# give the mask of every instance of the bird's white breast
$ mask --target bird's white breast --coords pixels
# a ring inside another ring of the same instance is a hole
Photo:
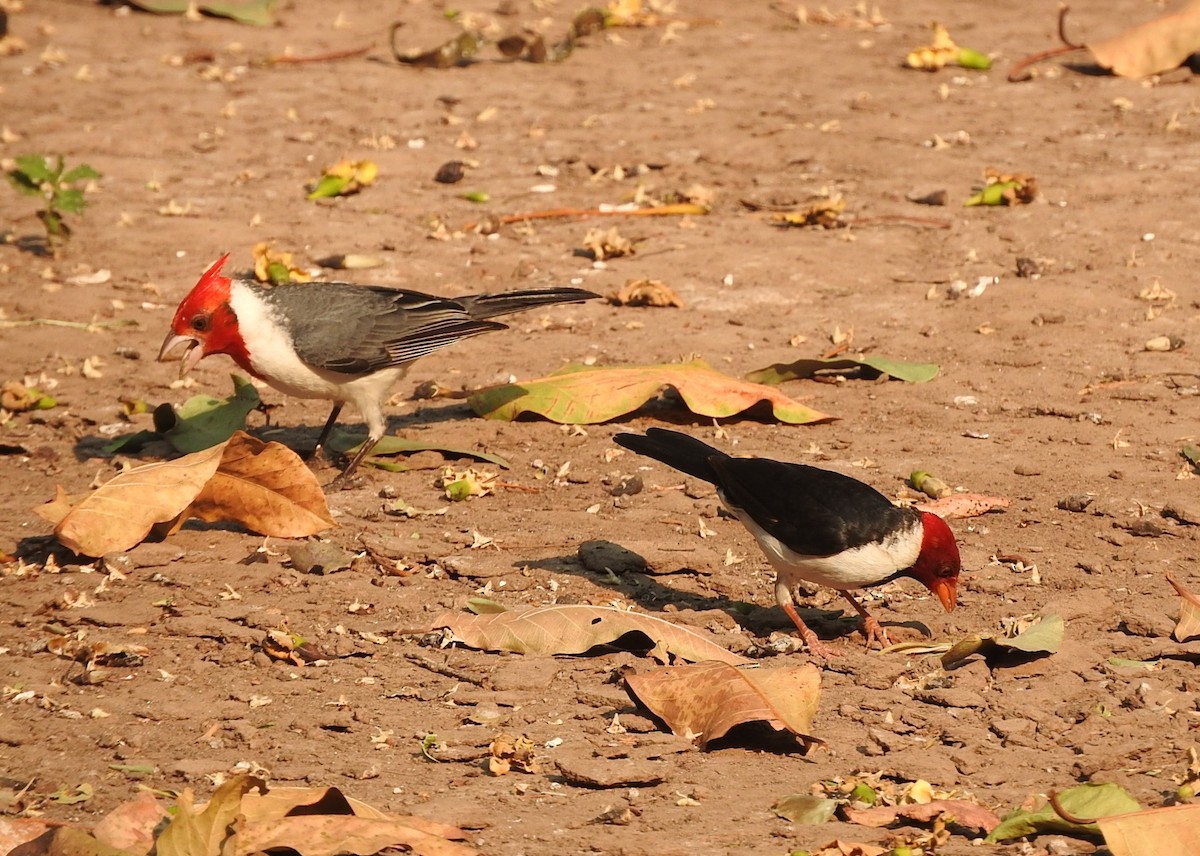
[[[790,587],[800,580],[840,590],[856,589],[880,582],[898,571],[913,566],[920,552],[923,534],[920,525],[895,533],[881,542],[868,544],[829,556],[810,556],[797,553],[762,528],[747,514],[739,509],[729,508],[753,535],[781,579]]]

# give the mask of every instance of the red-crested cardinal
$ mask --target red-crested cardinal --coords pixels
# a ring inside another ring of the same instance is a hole
[[[615,443],[715,485],[721,502],[750,531],[776,571],[776,599],[814,654],[830,653],[796,613],[792,591],[803,580],[839,590],[861,616],[867,643],[889,644],[883,629],[849,591],[874,586],[905,576],[917,580],[934,593],[948,612],[954,608],[961,561],[955,537],[943,519],[934,514],[896,506],[872,487],[843,474],[809,466],[760,458],[737,458],[686,434],[652,427],[643,435],[623,433],[614,436]]]
[[[289,396],[333,401],[333,407],[316,446],[323,447],[345,403],[354,403],[366,423],[369,437],[336,481],[343,483],[386,432],[384,405],[393,386],[404,377],[413,361],[465,338],[508,327],[490,318],[541,306],[584,301],[599,296],[578,288],[546,288],[448,298],[395,288],[335,282],[294,283],[268,287],[252,281],[222,276],[228,253],[207,270],[177,308],[158,358],[162,361],[185,344],[181,374],[186,374],[200,359],[213,354],[228,354],[241,368]]]

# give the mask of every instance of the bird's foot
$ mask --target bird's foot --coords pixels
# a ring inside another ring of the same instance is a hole
[[[363,486],[365,483],[365,477],[352,473],[343,473],[335,478],[325,487],[325,491],[330,493],[353,489]]]
[[[821,641],[814,631],[805,626],[801,632],[801,635],[810,654],[816,657],[827,660],[838,656],[838,652],[833,648]]]
[[[863,624],[862,628],[866,641],[866,646],[869,648],[873,647],[874,643],[878,642],[880,648],[886,647],[890,645],[891,641],[883,627],[880,624],[873,616],[867,615],[863,617]]]

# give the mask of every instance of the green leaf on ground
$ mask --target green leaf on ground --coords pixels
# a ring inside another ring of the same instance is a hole
[[[746,381],[715,371],[702,361],[697,360],[688,363],[635,366],[594,367],[572,364],[549,376],[534,380],[485,388],[470,396],[468,403],[477,414],[486,418],[512,421],[524,413],[534,413],[555,422],[567,424],[594,424],[608,421],[635,411],[665,387],[673,388],[692,412],[705,417],[725,418],[739,414],[763,402],[769,403],[776,419],[789,424],[804,424],[837,418],[803,405],[772,387]]]
[[[475,449],[454,446],[446,443],[411,440],[394,436],[384,436],[372,451],[366,462],[379,467],[382,462],[373,461],[374,458],[411,454],[426,451],[436,451],[453,458],[470,458],[491,463],[506,469],[512,468],[510,464],[504,457]],[[338,433],[334,435],[328,445],[331,450],[339,453],[350,454],[355,453],[364,441],[355,436]]]
[[[758,383],[774,385],[790,380],[814,378],[821,374],[844,374],[851,372],[864,379],[873,380],[883,375],[911,383],[923,383],[931,380],[939,373],[939,366],[934,363],[909,362],[876,355],[865,355],[860,359],[842,358],[820,359],[802,359],[786,364],[779,363],[750,373],[746,376],[748,380]]]
[[[256,389],[247,379],[237,375],[231,375],[234,386],[234,395],[221,399],[204,395],[192,397],[177,410],[177,420],[174,426],[163,435],[178,451],[188,453],[206,449],[228,440],[235,432],[244,428],[247,415],[262,404]]]
[[[1057,802],[1066,813],[1077,819],[1091,820],[1138,811],[1142,808],[1120,785],[1088,783],[1071,788],[1057,795]],[[995,843],[1036,834],[1053,832],[1075,835],[1100,836],[1100,828],[1094,823],[1079,824],[1066,819],[1059,814],[1051,803],[1047,803],[1037,810],[1018,809],[1004,817],[999,825],[986,838],[987,843]]]
[[[163,14],[180,14],[186,12],[193,4],[199,11],[216,16],[229,18],[239,23],[260,26],[268,26],[275,23],[274,12],[276,0],[197,0],[138,0],[130,0],[130,4],[147,11]]]
[[[1008,653],[1037,654],[1052,654],[1057,652],[1061,646],[1065,632],[1065,623],[1060,615],[1047,615],[1040,618],[1017,634],[1007,637],[970,636],[957,643],[941,657],[943,668],[948,668],[977,653],[989,659],[998,655]]]

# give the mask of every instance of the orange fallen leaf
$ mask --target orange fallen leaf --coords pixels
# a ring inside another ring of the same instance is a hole
[[[819,698],[820,671],[812,664],[774,668],[739,669],[727,663],[702,662],[630,675],[626,678],[627,692],[667,724],[673,733],[696,741],[702,746],[725,735],[737,724],[760,721],[778,731],[789,731],[806,743],[818,741],[808,735]]]
[[[1200,0],[1194,0],[1179,10],[1149,21],[1122,32],[1114,37],[1087,45],[1088,49],[1100,65],[1123,77],[1139,78],[1172,70],[1183,64],[1188,57],[1200,50]]]
[[[313,474],[295,453],[278,443],[263,443],[239,430],[228,442],[172,460],[136,467],[123,472],[74,504],[59,486],[54,499],[34,509],[41,517],[55,523],[55,535],[63,545],[80,555],[97,556],[130,549],[145,539],[155,527],[167,524],[164,535],[172,533],[189,516],[210,522],[225,521],[236,522],[257,533],[279,537],[303,537],[334,526],[323,493]]]
[[[190,506],[187,514],[208,522],[228,521],[238,523],[255,533],[287,538],[305,537],[335,526],[322,490],[313,473],[293,451],[278,443],[265,443],[242,432],[237,432],[226,445],[219,467]]]
[[[952,519],[976,517],[996,509],[1009,507],[1011,501],[1007,498],[970,493],[962,493],[949,496],[933,501],[917,503],[913,506],[919,510],[936,514],[946,519]]]
[[[769,403],[776,420],[791,424],[804,424],[836,418],[801,404],[773,387],[749,382],[720,373],[698,359],[687,363],[638,366],[593,367],[572,364],[549,376],[540,379],[485,388],[471,395],[468,402],[476,413],[490,419],[514,420],[524,413],[536,413],[552,421],[567,424],[595,424],[611,420],[638,409],[665,387],[673,388],[689,409],[698,415],[715,418],[726,418],[745,411],[764,402]]]
[[[581,654],[596,646],[613,642],[630,632],[641,632],[656,644],[651,654],[666,662],[669,654],[688,661],[711,660],[731,664],[748,663],[748,659],[724,649],[707,634],[695,629],[676,625],[657,617],[613,608],[584,605],[556,605],[523,610],[515,610],[477,615],[457,612],[445,612],[433,621],[432,627],[448,627],[458,642],[478,649],[511,651],[528,654]]]
[[[918,804],[883,806],[859,810],[848,806],[842,809],[843,818],[848,822],[871,827],[888,827],[900,818],[925,823],[944,815],[952,817],[954,823],[958,826],[987,833],[1000,824],[1000,818],[991,811],[973,802],[947,799]]]
[[[137,467],[120,474],[87,496],[58,520],[54,533],[60,543],[77,554],[95,556],[129,549],[141,542],[155,525],[176,519],[188,506],[216,471],[224,448],[223,444],[200,452],[196,452],[171,461],[159,462]],[[34,510],[44,517],[61,512],[65,495],[59,487],[56,499]]]
[[[1181,599],[1180,616],[1172,635],[1177,642],[1185,642],[1200,635],[1200,598],[1174,579],[1171,575],[1167,573],[1166,580],[1176,591]]]
[[[1096,821],[1113,856],[1194,856],[1200,852],[1200,804],[1186,804],[1165,807],[1100,818]]]

